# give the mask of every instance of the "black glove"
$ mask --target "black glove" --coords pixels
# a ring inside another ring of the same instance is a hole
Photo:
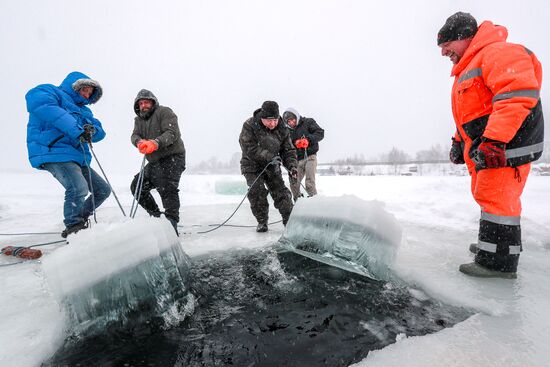
[[[280,166],[282,164],[282,160],[280,156],[274,156],[270,162],[270,164],[276,166]]]
[[[455,164],[465,164],[463,148],[463,144],[461,141],[455,140],[453,137],[451,148],[449,154],[450,161]]]
[[[296,167],[292,167],[289,172],[291,178],[296,179],[297,179],[298,175],[298,171]]]
[[[82,142],[84,142],[91,143],[92,139],[92,137],[95,133],[96,130],[94,126],[89,124],[87,124],[83,126],[84,132],[79,136],[79,140]]]

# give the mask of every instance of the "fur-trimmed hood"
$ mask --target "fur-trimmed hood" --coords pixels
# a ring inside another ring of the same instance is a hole
[[[148,99],[153,101],[154,103],[152,110],[153,111],[159,105],[157,97],[150,91],[146,89],[141,89],[138,93],[134,101],[134,111],[138,117],[140,112],[138,102],[141,99]]]
[[[93,104],[97,102],[102,96],[103,92],[101,85],[96,81],[92,79],[86,75],[80,72],[75,71],[68,74],[59,87],[65,92],[70,95],[77,105],[84,105]],[[94,88],[94,91],[88,100],[79,94],[79,90],[85,86],[90,86]]]

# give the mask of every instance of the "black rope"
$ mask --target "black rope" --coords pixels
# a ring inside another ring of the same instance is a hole
[[[0,233],[0,236],[13,236],[32,235],[47,235],[54,234],[59,235],[59,232],[23,232],[21,233]]]
[[[204,231],[200,231],[196,233],[198,234],[203,234],[211,232],[216,230],[225,225],[234,215],[241,206],[244,201],[246,198],[249,192],[260,177],[272,163],[273,162],[269,162],[260,173],[252,183],[249,187],[243,198],[233,212],[225,221],[218,225],[215,226],[217,227]]]
[[[20,264],[28,261],[18,261],[18,262],[6,264],[0,264],[0,267],[4,267],[14,265]]]
[[[82,145],[82,141],[80,144],[83,154],[84,162],[87,168],[88,174],[89,183],[91,194],[92,203],[93,209],[93,214],[94,222],[97,223],[96,210],[95,201],[95,197],[92,180],[91,169],[88,163],[87,164],[86,156],[83,144]]]
[[[26,248],[31,248],[44,246],[49,245],[60,243],[64,242],[67,243],[67,240],[63,239],[63,240],[52,241],[52,242],[41,243],[29,246],[26,246]]]
[[[106,181],[109,186],[110,189],[114,196],[116,201],[124,216],[126,216],[126,214],[113,188],[98,159],[93,149],[92,143],[88,142],[89,147],[92,154]]]
[[[241,225],[225,224],[224,227],[228,227],[247,228],[252,228],[257,226],[255,225]],[[278,221],[268,223],[268,225],[270,225],[277,224],[282,222],[282,220],[278,220]],[[208,224],[209,227],[219,226],[219,224]],[[202,227],[205,225],[194,225],[191,227]],[[178,225],[179,228],[184,228],[184,225]]]
[[[140,170],[138,177],[138,180],[136,184],[136,188],[134,192],[134,195],[132,200],[132,204],[130,212],[130,218],[134,218],[137,212],[139,205],[139,201],[143,184],[144,176],[144,168],[146,160],[146,158],[144,154]],[[134,202],[135,204],[135,211],[134,208]]]

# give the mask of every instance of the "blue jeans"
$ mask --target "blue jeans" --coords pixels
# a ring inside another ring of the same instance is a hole
[[[41,166],[51,173],[62,185],[65,189],[64,214],[64,223],[66,228],[84,221],[93,213],[94,209],[99,207],[110,194],[111,190],[108,184],[92,169],[73,162],[58,162],[54,163],[46,163]],[[93,201],[91,196],[86,197],[93,187]]]

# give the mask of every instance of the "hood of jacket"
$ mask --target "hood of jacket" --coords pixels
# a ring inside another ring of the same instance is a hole
[[[80,72],[75,71],[68,74],[62,82],[59,88],[71,96],[74,101],[77,105],[83,105],[94,104],[101,98],[103,93],[101,85],[96,81],[92,79],[86,75]],[[90,86],[94,88],[93,94],[87,99],[81,96],[78,91],[85,86]]]
[[[159,105],[157,97],[150,91],[146,89],[141,89],[138,93],[134,101],[134,111],[138,117],[139,115],[140,117],[140,112],[138,102],[141,99],[148,99],[153,101],[153,106],[151,110],[151,114],[155,109]]]
[[[485,47],[491,44],[501,42],[506,42],[508,31],[504,26],[496,25],[489,21],[484,21],[479,27],[476,34],[460,60],[452,69],[451,76],[459,75],[467,66],[477,53]]]
[[[299,113],[295,108],[289,107],[284,111],[283,115],[283,117],[286,112],[289,112],[295,115],[296,117],[297,122],[296,127],[300,124],[301,117]],[[286,126],[290,129],[294,129],[287,124],[286,121],[284,121]]]

